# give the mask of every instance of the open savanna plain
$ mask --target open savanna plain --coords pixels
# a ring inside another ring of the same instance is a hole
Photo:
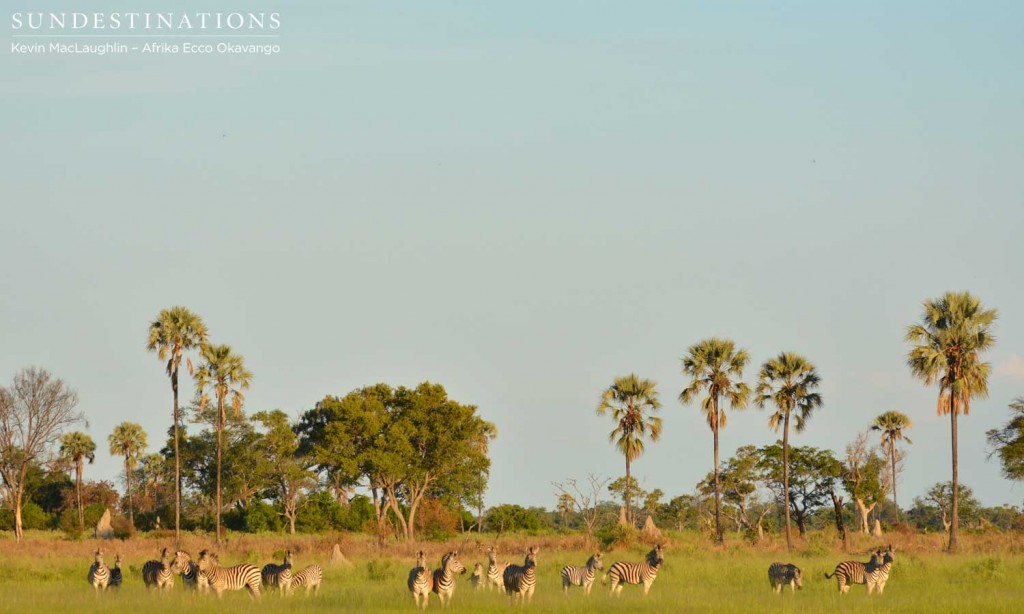
[[[551,536],[503,536],[500,544],[501,558],[520,563],[526,545],[538,546],[538,585],[530,610],[541,612],[929,612],[1024,612],[1024,542],[1016,535],[965,536],[963,552],[954,556],[942,553],[940,536],[899,536],[882,540],[855,539],[846,555],[826,535],[813,535],[790,556],[777,541],[754,548],[737,540],[722,547],[694,534],[672,534],[665,536],[665,563],[647,599],[637,587],[627,587],[620,598],[611,598],[599,583],[588,598],[577,587],[564,596],[558,571],[566,564],[582,564],[589,555],[578,538]],[[25,542],[0,541],[0,612],[65,612],[110,614],[167,611],[204,613],[252,612],[413,612],[415,608],[405,583],[417,549],[425,549],[434,568],[445,551],[463,546],[460,558],[469,571],[460,578],[450,611],[509,612],[509,600],[497,591],[472,590],[469,580],[475,562],[487,563],[486,549],[494,539],[393,545],[381,550],[368,541],[349,536],[285,538],[244,536],[215,549],[224,565],[248,562],[259,565],[280,559],[286,547],[294,550],[297,569],[318,562],[325,571],[320,595],[305,597],[300,592],[287,599],[271,592],[255,602],[242,592],[226,593],[223,599],[186,591],[178,576],[174,590],[166,595],[144,589],[140,569],[147,559],[159,558],[160,548],[172,545],[172,539],[149,537],[120,541],[70,541],[31,533]],[[846,596],[837,595],[835,580],[825,580],[823,574],[844,559],[868,560],[867,552],[884,541],[896,544],[897,559],[883,596],[868,597],[863,586],[854,586]],[[110,564],[116,552],[123,557],[124,584],[121,589],[97,596],[85,580],[94,549],[101,546]],[[797,563],[804,571],[804,590],[778,595],[770,591],[766,569],[775,560]],[[641,544],[610,550],[605,556],[605,570],[615,560],[640,560],[651,546]],[[189,535],[181,546],[194,554],[213,545],[205,538]],[[347,560],[332,563],[329,551],[339,542]],[[429,609],[440,609],[435,595]]]

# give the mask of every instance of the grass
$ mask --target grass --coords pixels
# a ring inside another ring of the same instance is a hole
[[[823,573],[845,558],[866,560],[866,556],[824,551],[822,545],[809,539],[801,552],[788,557],[774,544],[760,550],[733,543],[719,549],[696,537],[674,535],[666,548],[666,562],[648,598],[643,598],[639,587],[627,587],[621,598],[610,598],[604,588],[596,585],[589,599],[578,588],[563,596],[558,572],[565,563],[582,564],[589,554],[581,549],[560,549],[558,545],[577,546],[571,539],[516,537],[502,543],[506,554],[526,543],[540,543],[538,586],[531,609],[547,612],[784,612],[993,612],[1019,612],[1024,598],[1024,556],[1009,542],[988,541],[984,550],[968,546],[966,554],[950,556],[911,540],[897,547],[897,559],[884,596],[868,597],[863,586],[855,586],[848,595],[838,596],[834,580],[824,580]],[[415,608],[404,582],[413,561],[414,545],[400,544],[382,555],[364,541],[340,538],[349,564],[330,564],[328,554],[332,538],[261,538],[245,537],[233,541],[220,550],[225,565],[245,561],[263,565],[286,546],[297,549],[297,567],[318,561],[325,569],[324,583],[318,596],[306,598],[299,594],[285,600],[273,593],[255,603],[243,593],[230,593],[221,599],[187,593],[178,581],[172,593],[161,595],[143,588],[139,569],[165,545],[162,540],[141,538],[102,544],[111,561],[115,550],[125,556],[125,585],[118,591],[96,597],[85,579],[95,541],[72,542],[31,538],[27,543],[0,542],[0,612],[21,612],[132,613],[154,609],[184,608],[191,612],[411,612]],[[460,578],[451,609],[472,612],[507,612],[510,608],[507,598],[497,592],[471,590],[467,574]],[[765,576],[768,565],[777,560],[797,563],[804,571],[804,590],[774,595]],[[614,560],[639,560],[648,547],[640,546],[605,554],[606,567]],[[469,543],[460,557],[470,570],[475,561],[487,562],[481,544]],[[445,546],[424,543],[435,566]],[[191,536],[184,546],[195,554],[205,543]],[[518,562],[519,556],[508,554],[502,557]],[[430,609],[438,609],[435,596]]]

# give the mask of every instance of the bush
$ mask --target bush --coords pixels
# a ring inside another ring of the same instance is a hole
[[[504,504],[488,509],[486,521],[487,530],[496,532],[500,529],[507,531],[523,530],[528,531],[538,531],[542,525],[541,519],[532,510],[528,510],[519,505],[511,504]]]
[[[441,501],[434,499],[424,499],[419,507],[416,518],[416,528],[421,537],[434,541],[445,541],[451,538],[458,530],[459,517],[455,512],[445,507]]]
[[[350,500],[348,507],[343,507],[339,516],[339,524],[334,528],[357,532],[363,530],[367,523],[375,521],[375,512],[372,502],[368,496],[364,495],[357,495]]]
[[[254,533],[279,532],[283,530],[284,524],[281,513],[277,508],[262,500],[256,500],[244,507],[235,507],[222,516],[222,522],[226,528],[236,531]]]
[[[343,509],[329,492],[319,491],[308,495],[303,505],[299,508],[296,518],[296,531],[303,533],[319,533],[334,529],[343,524]]]
[[[22,521],[24,529],[51,529],[55,527],[56,521],[56,515],[52,514],[48,514],[37,504],[31,501],[27,501],[23,504],[22,511]],[[13,509],[7,508],[0,510],[0,530],[10,531],[14,531],[14,514]]]

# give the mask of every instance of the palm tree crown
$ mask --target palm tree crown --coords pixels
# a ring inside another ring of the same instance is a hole
[[[911,420],[904,414],[894,410],[890,410],[876,417],[871,426],[871,430],[881,432],[881,444],[887,451],[891,450],[898,442],[903,441],[909,444],[913,442],[905,435],[904,430],[908,429],[913,426]]]
[[[776,431],[786,422],[788,417],[794,417],[796,432],[802,432],[806,427],[807,421],[814,410],[822,406],[822,399],[819,393],[812,391],[820,385],[820,378],[814,365],[802,356],[789,352],[784,352],[766,362],[759,371],[759,382],[756,388],[756,404],[762,408],[770,401],[778,410],[769,417],[769,426]]]
[[[161,311],[150,325],[147,349],[156,352],[160,361],[167,361],[166,370],[168,377],[176,373],[181,362],[184,351],[205,345],[207,340],[207,332],[205,324],[199,316],[182,306],[176,306]],[[192,372],[191,360],[187,360],[188,370]]]
[[[115,427],[108,439],[110,446],[110,451],[112,455],[124,456],[127,469],[134,470],[138,460],[147,447],[147,436],[140,424],[129,422],[123,422]]]
[[[235,411],[235,416],[239,415],[245,397],[243,391],[250,387],[253,374],[244,367],[244,357],[234,352],[230,346],[222,344],[220,345],[209,345],[202,348],[201,352],[204,362],[196,371],[195,376],[200,395],[200,407],[205,407],[210,401],[207,390],[212,391],[218,403],[222,421],[226,420],[226,401],[231,397],[230,403]]]
[[[79,431],[64,434],[60,439],[60,444],[59,453],[60,457],[73,463],[76,467],[83,465],[86,460],[91,465],[95,460],[96,444],[89,435]]]
[[[712,431],[725,426],[727,421],[724,409],[719,407],[718,400],[723,397],[728,400],[731,408],[738,409],[746,407],[749,397],[749,387],[739,379],[750,357],[745,350],[735,348],[733,341],[716,338],[710,338],[702,341],[690,347],[686,355],[682,360],[684,373],[693,379],[678,397],[683,404],[688,404],[705,389],[708,394],[700,406]]]
[[[601,402],[596,410],[600,416],[610,412],[617,425],[609,434],[609,439],[621,451],[629,462],[639,457],[644,452],[644,439],[647,435],[654,443],[660,439],[662,422],[659,417],[647,415],[644,412],[656,412],[661,406],[656,389],[656,383],[650,380],[640,379],[635,373],[630,375],[616,378],[614,384],[603,393]]]

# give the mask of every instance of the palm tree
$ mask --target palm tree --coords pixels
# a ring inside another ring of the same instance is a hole
[[[253,375],[244,367],[244,357],[233,352],[230,346],[222,344],[202,347],[201,353],[204,363],[196,370],[195,377],[200,397],[200,409],[205,409],[209,402],[208,388],[216,396],[218,410],[217,431],[216,530],[217,542],[221,542],[221,471],[223,440],[223,432],[226,421],[226,404],[229,396],[237,418],[240,412],[244,399],[243,390],[248,390]]]
[[[140,424],[129,422],[123,422],[116,426],[108,439],[110,446],[110,454],[124,456],[124,463],[128,501],[129,526],[134,532],[133,498],[132,475],[139,459],[147,446],[147,436]]]
[[[893,502],[897,512],[897,518],[900,518],[900,510],[897,503],[896,488],[896,460],[897,452],[896,448],[897,442],[902,441],[911,444],[911,439],[904,434],[904,430],[912,427],[912,421],[904,414],[894,410],[890,410],[876,417],[871,427],[872,430],[881,432],[881,444],[888,453],[891,461],[891,470]]]
[[[748,405],[749,387],[739,379],[749,359],[747,352],[736,348],[733,341],[711,337],[691,346],[683,360],[683,373],[692,377],[691,381],[679,396],[681,403],[688,404],[703,391],[707,390],[708,395],[701,404],[701,408],[713,433],[714,447],[714,476],[716,533],[719,543],[724,541],[720,515],[721,491],[719,481],[719,429],[725,427],[727,421],[724,409],[720,408],[720,400],[724,395],[732,409],[740,409]]]
[[[175,537],[176,543],[180,542],[181,476],[179,450],[179,430],[180,420],[178,396],[178,371],[184,352],[191,349],[205,345],[207,341],[207,330],[201,318],[184,307],[178,306],[162,310],[155,321],[150,324],[147,348],[151,351],[156,351],[160,361],[166,361],[166,372],[170,379],[173,395],[174,448],[175,468]],[[186,364],[190,374],[194,371],[191,360],[186,357]]]
[[[661,406],[653,381],[639,378],[636,374],[616,378],[613,384],[602,395],[602,399],[597,409],[598,415],[604,415],[609,412],[617,424],[608,437],[624,455],[626,463],[626,516],[632,524],[630,483],[631,463],[644,452],[644,438],[649,435],[651,440],[655,442],[659,440],[662,426],[660,418],[644,414],[656,412]]]
[[[924,302],[921,322],[908,327],[905,338],[912,346],[908,354],[907,363],[913,374],[927,385],[939,384],[937,411],[939,415],[950,414],[952,453],[952,514],[948,547],[949,552],[958,550],[958,507],[959,501],[957,427],[957,417],[960,413],[969,414],[972,397],[985,398],[988,393],[989,364],[981,360],[981,353],[993,347],[996,341],[989,329],[998,316],[996,310],[983,308],[979,299],[966,292],[946,292],[942,297]]]
[[[59,456],[74,465],[76,476],[76,500],[81,531],[85,529],[82,499],[82,487],[84,466],[86,459],[90,465],[95,461],[96,444],[89,435],[79,431],[75,431],[62,436],[60,440]]]
[[[765,362],[759,373],[759,382],[756,388],[756,403],[761,409],[770,401],[777,410],[769,417],[769,427],[776,431],[782,426],[783,430],[783,477],[787,548],[792,549],[789,482],[789,447],[788,443],[790,419],[794,418],[796,432],[802,432],[812,412],[822,406],[822,396],[814,390],[820,385],[820,378],[814,365],[802,356],[789,352],[784,352]]]

